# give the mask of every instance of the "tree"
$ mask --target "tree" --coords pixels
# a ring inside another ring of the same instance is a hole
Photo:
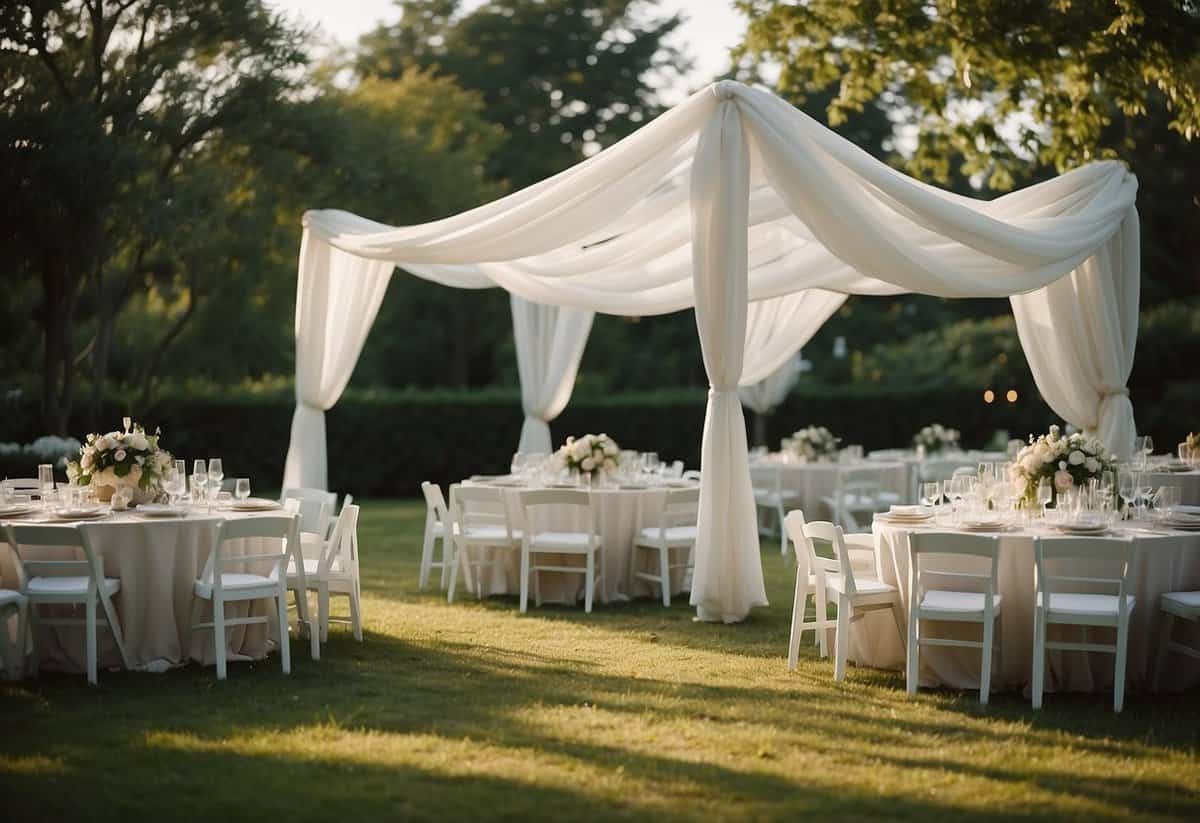
[[[681,22],[679,15],[660,18],[649,16],[658,0],[494,0],[468,12],[461,0],[400,0],[405,13],[397,24],[382,26],[362,38],[355,66],[365,76],[395,77],[411,66],[430,68],[456,79],[461,87],[481,93],[488,119],[504,127],[510,138],[489,160],[489,175],[519,188],[567,168],[586,154],[616,141],[659,113],[664,108],[646,79],[653,73],[662,83],[687,66],[682,55],[663,41]]]
[[[1145,294],[1152,300],[1200,287],[1194,263],[1200,253],[1200,158],[1193,142],[1200,134],[1200,7],[1190,0],[1116,0],[1109,2],[1018,0],[896,0],[861,3],[827,0],[793,4],[772,0],[739,0],[738,6],[751,20],[739,57],[749,66],[772,64],[779,68],[778,87],[784,94],[799,94],[837,84],[838,93],[827,108],[833,125],[869,105],[882,104],[917,136],[915,151],[905,164],[917,176],[943,183],[960,173],[997,192],[1100,158],[1124,159],[1140,177],[1145,271],[1153,280]]]
[[[209,143],[219,137],[248,140],[268,132],[272,110],[292,83],[292,71],[303,64],[302,36],[259,0],[31,0],[4,4],[0,16],[0,183],[8,196],[0,246],[21,276],[41,279],[42,303],[35,314],[43,335],[43,413],[49,429],[64,433],[75,396],[74,375],[82,336],[77,317],[81,312],[94,319],[92,340],[87,345],[95,384],[101,387],[106,379],[114,319],[122,304],[149,280],[181,276],[168,257],[154,257],[178,219],[175,184]]]

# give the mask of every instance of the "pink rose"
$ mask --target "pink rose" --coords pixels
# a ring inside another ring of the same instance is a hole
[[[1068,471],[1064,470],[1055,471],[1054,478],[1054,485],[1059,492],[1064,492],[1071,488],[1074,483],[1072,476]]]

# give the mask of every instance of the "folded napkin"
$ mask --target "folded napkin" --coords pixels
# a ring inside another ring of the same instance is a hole
[[[919,505],[891,505],[888,513],[892,515],[909,516],[921,516],[930,513],[930,508]]]

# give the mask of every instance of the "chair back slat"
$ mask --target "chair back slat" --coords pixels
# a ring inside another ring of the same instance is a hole
[[[910,558],[910,590],[913,603],[920,603],[923,593],[927,590],[926,583],[930,578],[947,578],[955,580],[957,589],[963,580],[984,582],[983,591],[988,609],[992,606],[992,601],[998,589],[998,566],[1000,541],[998,536],[937,532],[910,532],[906,534]],[[955,560],[967,559],[968,563],[981,560],[988,561],[988,572],[949,569],[944,566],[939,569],[926,569],[926,563],[933,562],[954,565]]]
[[[336,567],[340,571],[350,572],[355,568],[358,560],[357,549],[357,524],[359,513],[359,507],[354,505],[344,505],[341,512],[334,525],[332,534],[328,542],[320,565],[321,573],[327,574]]]
[[[6,536],[12,550],[18,576],[23,587],[30,576],[88,576],[98,581],[104,578],[103,559],[94,550],[85,525],[38,525],[13,523],[6,528]],[[56,547],[73,548],[83,552],[84,560],[24,560],[20,550],[20,546]]]
[[[457,524],[460,536],[469,538],[469,531],[474,528],[487,527],[502,527],[511,541],[512,535],[511,515],[504,495],[501,489],[495,487],[457,484],[450,486],[450,502],[449,513],[451,524]]]
[[[445,526],[449,523],[449,510],[439,485],[424,480],[421,484],[421,490],[427,506],[427,519],[432,518],[435,523]]]
[[[591,493],[581,489],[539,489],[537,490],[523,490],[518,493],[518,500],[523,513],[526,539],[535,529],[535,521],[540,513],[534,510],[549,506],[562,507],[572,507],[583,512],[587,522],[587,532],[592,535],[598,535],[597,516]]]
[[[327,535],[329,522],[336,509],[337,497],[336,493],[324,490],[299,487],[291,487],[283,490],[280,502],[285,503],[290,500],[297,500],[302,518],[300,527],[301,531],[318,534],[324,539]]]
[[[1064,584],[1083,583],[1092,588],[1108,589],[1118,597],[1118,607],[1121,613],[1125,613],[1129,579],[1135,547],[1134,540],[1126,538],[1082,537],[1047,538],[1034,538],[1035,566],[1035,589],[1042,595],[1045,609],[1051,609],[1053,593],[1094,593],[1080,591],[1078,586],[1072,587]],[[1059,561],[1078,560],[1082,559],[1103,562],[1121,570],[1114,576],[1102,576],[1093,574],[1079,575],[1055,573],[1051,567]]]
[[[856,592],[854,569],[845,543],[843,528],[829,521],[815,521],[804,524],[804,532],[808,539],[811,550],[810,559],[814,573],[817,574],[819,584],[825,586],[825,576],[842,576],[845,592],[852,597]],[[826,558],[816,553],[815,544],[817,540],[829,543],[833,550],[834,558]]]
[[[275,573],[281,581],[286,577],[287,562],[295,549],[296,558],[300,560],[299,541],[301,516],[297,514],[271,515],[221,520],[214,535],[214,545],[201,576],[202,581],[212,584],[215,590],[220,591],[222,587],[222,574],[243,570],[249,573],[265,576]],[[242,555],[227,554],[225,543],[244,539],[277,540],[277,543],[263,550],[255,549]]]

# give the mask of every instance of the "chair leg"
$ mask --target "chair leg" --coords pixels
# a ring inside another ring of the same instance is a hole
[[[1161,679],[1168,660],[1170,644],[1175,621],[1175,615],[1169,612],[1162,612],[1163,622],[1159,636],[1159,646],[1156,656],[1153,678],[1153,688],[1155,692],[1159,691],[1161,684]]]
[[[671,583],[669,561],[669,548],[665,546],[659,548],[660,582],[661,582],[662,600],[664,607],[670,608],[671,603]]]
[[[799,647],[803,630],[804,616],[806,612],[808,596],[807,585],[808,573],[804,565],[798,563],[790,634],[788,650],[788,667],[792,672],[797,668]],[[818,633],[822,630],[818,628]]]
[[[427,586],[432,562],[434,543],[434,536],[432,528],[433,524],[431,520],[427,520],[423,539],[421,560],[419,570],[419,591],[423,591]]]
[[[521,550],[520,559],[520,586],[519,609],[520,613],[526,613],[527,611],[529,589],[530,563],[530,553],[528,547],[523,546]]]
[[[848,653],[850,618],[851,607],[845,598],[839,598],[835,642],[835,668],[834,679],[839,682],[844,679]]]
[[[983,638],[982,661],[979,701],[981,705],[986,705],[989,701],[992,666],[992,659],[995,625],[995,615],[992,620],[985,620],[983,627]]]
[[[440,539],[442,548],[441,555],[440,580],[440,589],[444,591],[447,587],[447,580],[454,558],[454,545],[452,540],[445,536]]]
[[[542,600],[540,588],[540,571],[534,570],[532,574],[533,580],[533,586],[535,605],[537,608],[541,608],[542,604]]]
[[[329,617],[330,613],[330,599],[329,584],[325,579],[318,582],[317,603],[317,609],[318,613],[317,620],[318,631],[321,642],[328,642]]]
[[[585,596],[585,613],[591,613],[593,601],[594,584],[595,568],[594,570],[595,559],[594,552],[590,551],[586,555],[586,562],[585,581],[586,585]]]
[[[450,569],[447,598],[448,603],[453,603],[457,580],[459,566],[463,552],[457,548],[454,552],[454,561]]]
[[[351,588],[350,604],[353,635],[356,641],[360,643],[364,641],[363,640],[361,606],[361,589],[360,582],[356,577],[353,581]]]
[[[30,612],[31,608],[27,602],[23,601],[18,604],[18,643],[16,659],[22,677],[25,676],[28,656],[37,654],[36,645],[32,644],[33,633],[31,629]]]
[[[1033,663],[1031,694],[1032,707],[1036,710],[1041,708],[1042,704],[1044,683],[1046,629],[1045,616],[1041,609],[1035,609]]]
[[[1118,713],[1122,711],[1125,691],[1129,626],[1128,616],[1123,625],[1118,626],[1117,648],[1116,649],[1114,675],[1114,712]]]
[[[828,647],[828,632],[829,626],[827,592],[823,586],[817,585],[816,597],[817,640],[820,650],[820,656],[823,660],[829,656]]]
[[[97,654],[97,595],[94,585],[89,587],[86,605],[86,643],[87,665],[87,676],[89,684],[98,685],[97,671],[98,667]]]
[[[907,694],[911,696],[917,693],[919,685],[919,651],[920,647],[919,628],[919,615],[918,608],[910,608],[908,622],[906,657],[906,686]]]
[[[291,670],[290,645],[290,636],[287,630],[288,618],[286,588],[281,587],[276,598],[280,623],[279,627],[282,670],[284,674],[290,674]]]
[[[213,627],[217,674],[218,680],[225,680],[227,673],[225,627],[224,618],[224,604],[223,600],[213,597]],[[286,628],[287,622],[285,613],[282,629]],[[281,635],[286,636],[286,632],[281,630]]]

